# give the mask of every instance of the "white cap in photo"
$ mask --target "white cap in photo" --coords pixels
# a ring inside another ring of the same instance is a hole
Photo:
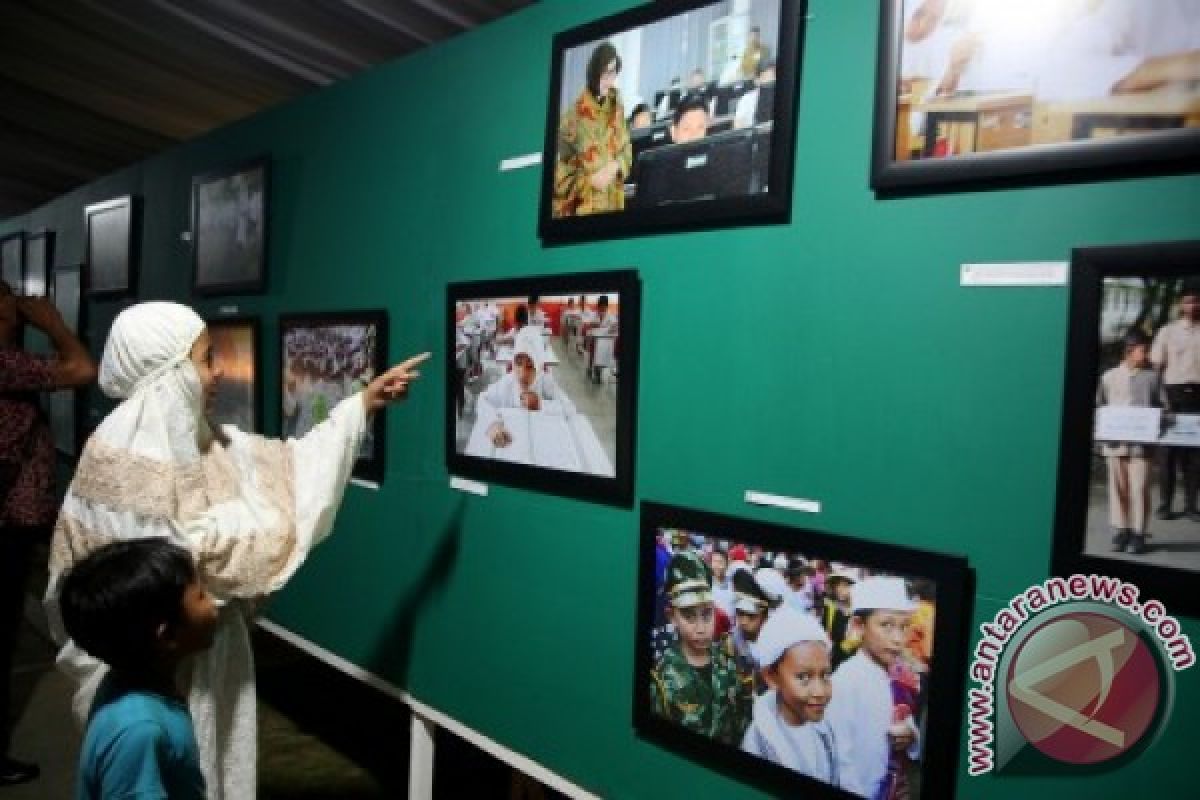
[[[916,606],[909,596],[903,578],[893,577],[872,577],[855,584],[851,589],[853,612],[865,610],[889,610],[905,612],[914,610]]]
[[[821,643],[828,648],[831,644],[828,636],[818,621],[810,614],[785,606],[770,613],[760,632],[757,640],[752,646],[753,654],[760,666],[765,667],[773,665],[783,656],[787,649],[799,643],[812,641]]]

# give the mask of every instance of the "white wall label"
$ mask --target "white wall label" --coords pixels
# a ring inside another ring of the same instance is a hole
[[[451,476],[450,481],[450,488],[482,496],[487,496],[488,492],[488,484],[481,482],[462,478],[455,476]]]
[[[542,163],[542,153],[539,152],[505,159],[500,163],[500,171],[509,171],[537,165]]]
[[[1068,266],[1067,262],[1013,262],[1009,263],[986,263],[962,264],[960,270],[961,286],[1061,286],[1067,284]]]
[[[821,505],[819,501],[801,498],[796,498],[765,493],[751,490],[746,490],[745,495],[745,502],[757,505],[768,506],[809,513],[820,513]]]

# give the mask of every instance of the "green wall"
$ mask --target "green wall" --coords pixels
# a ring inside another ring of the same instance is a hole
[[[231,304],[264,315],[267,425],[277,424],[276,317],[280,312],[387,306],[393,355],[443,347],[443,288],[448,281],[626,267],[638,267],[645,283],[636,496],[966,555],[977,571],[976,623],[990,618],[1010,596],[1047,575],[1053,515],[1067,300],[1064,288],[963,289],[957,282],[960,262],[1066,260],[1073,246],[1200,237],[1200,180],[1192,175],[879,201],[868,188],[878,4],[859,0],[812,0],[800,92],[792,224],[542,249],[535,232],[540,169],[499,173],[498,161],[542,147],[551,34],[632,5],[621,0],[548,0],[490,26],[132,166],[0,227],[58,231],[58,264],[82,261],[82,206],[128,191],[144,197],[142,297],[188,301],[191,261],[178,233],[186,229],[191,175],[263,151],[274,158],[269,293],[199,302],[202,312]],[[630,722],[638,513],[494,486],[486,499],[450,491],[442,453],[444,362],[434,359],[413,398],[389,417],[388,473],[380,492],[350,487],[336,533],[268,610],[271,618],[601,795],[626,798],[749,798],[760,794],[635,736]],[[1123,797],[1152,787],[1160,797],[1193,795],[1184,771],[1200,733],[1200,669],[1179,674],[1177,704],[1167,735],[1132,765],[1113,773],[1067,779],[1033,775],[969,779],[960,767],[960,798]],[[816,517],[748,507],[741,500],[746,488],[819,499],[824,510]],[[91,341],[99,344],[119,304],[92,303]],[[1200,625],[1189,618],[1184,631],[1200,642]]]

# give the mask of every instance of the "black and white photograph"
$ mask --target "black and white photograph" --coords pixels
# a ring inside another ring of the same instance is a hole
[[[135,198],[127,195],[85,207],[85,262],[88,273],[89,294],[103,296],[122,296],[136,293],[137,275],[137,204]]]
[[[80,414],[85,402],[85,395],[82,391],[67,390],[53,392],[48,395],[48,413],[56,450],[65,457],[73,458],[78,455],[83,440],[83,425]],[[59,267],[53,271],[53,301],[68,328],[86,343],[85,306],[83,300],[85,272],[81,265]]]
[[[1200,242],[1076,249],[1073,260],[1070,333],[1055,553],[1056,569],[1136,576],[1138,586],[1179,606],[1200,608],[1192,590],[1182,585],[1200,574]]]
[[[258,292],[265,288],[266,279],[269,161],[266,157],[257,159],[195,177],[192,185],[193,289],[197,294],[208,295]]]
[[[13,293],[18,294],[23,293],[25,281],[25,232],[18,232],[0,238],[0,275]]]
[[[52,290],[52,283],[49,278],[53,266],[55,233],[50,231],[27,236],[25,247],[25,277],[24,292],[26,296],[47,297]]]
[[[790,203],[793,129],[803,0],[690,1],[648,4],[555,36],[550,107],[548,111],[540,231],[547,240],[579,239],[653,230],[786,220]]]

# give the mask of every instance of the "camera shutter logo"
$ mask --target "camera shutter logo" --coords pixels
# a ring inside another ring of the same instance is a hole
[[[1092,764],[1113,759],[1135,748],[1152,726],[1164,692],[1158,659],[1141,636],[1121,621],[1104,613],[1068,612],[1042,623],[1020,644],[1008,667],[1005,687],[1011,718],[1025,740],[1051,759],[1072,764]]]

